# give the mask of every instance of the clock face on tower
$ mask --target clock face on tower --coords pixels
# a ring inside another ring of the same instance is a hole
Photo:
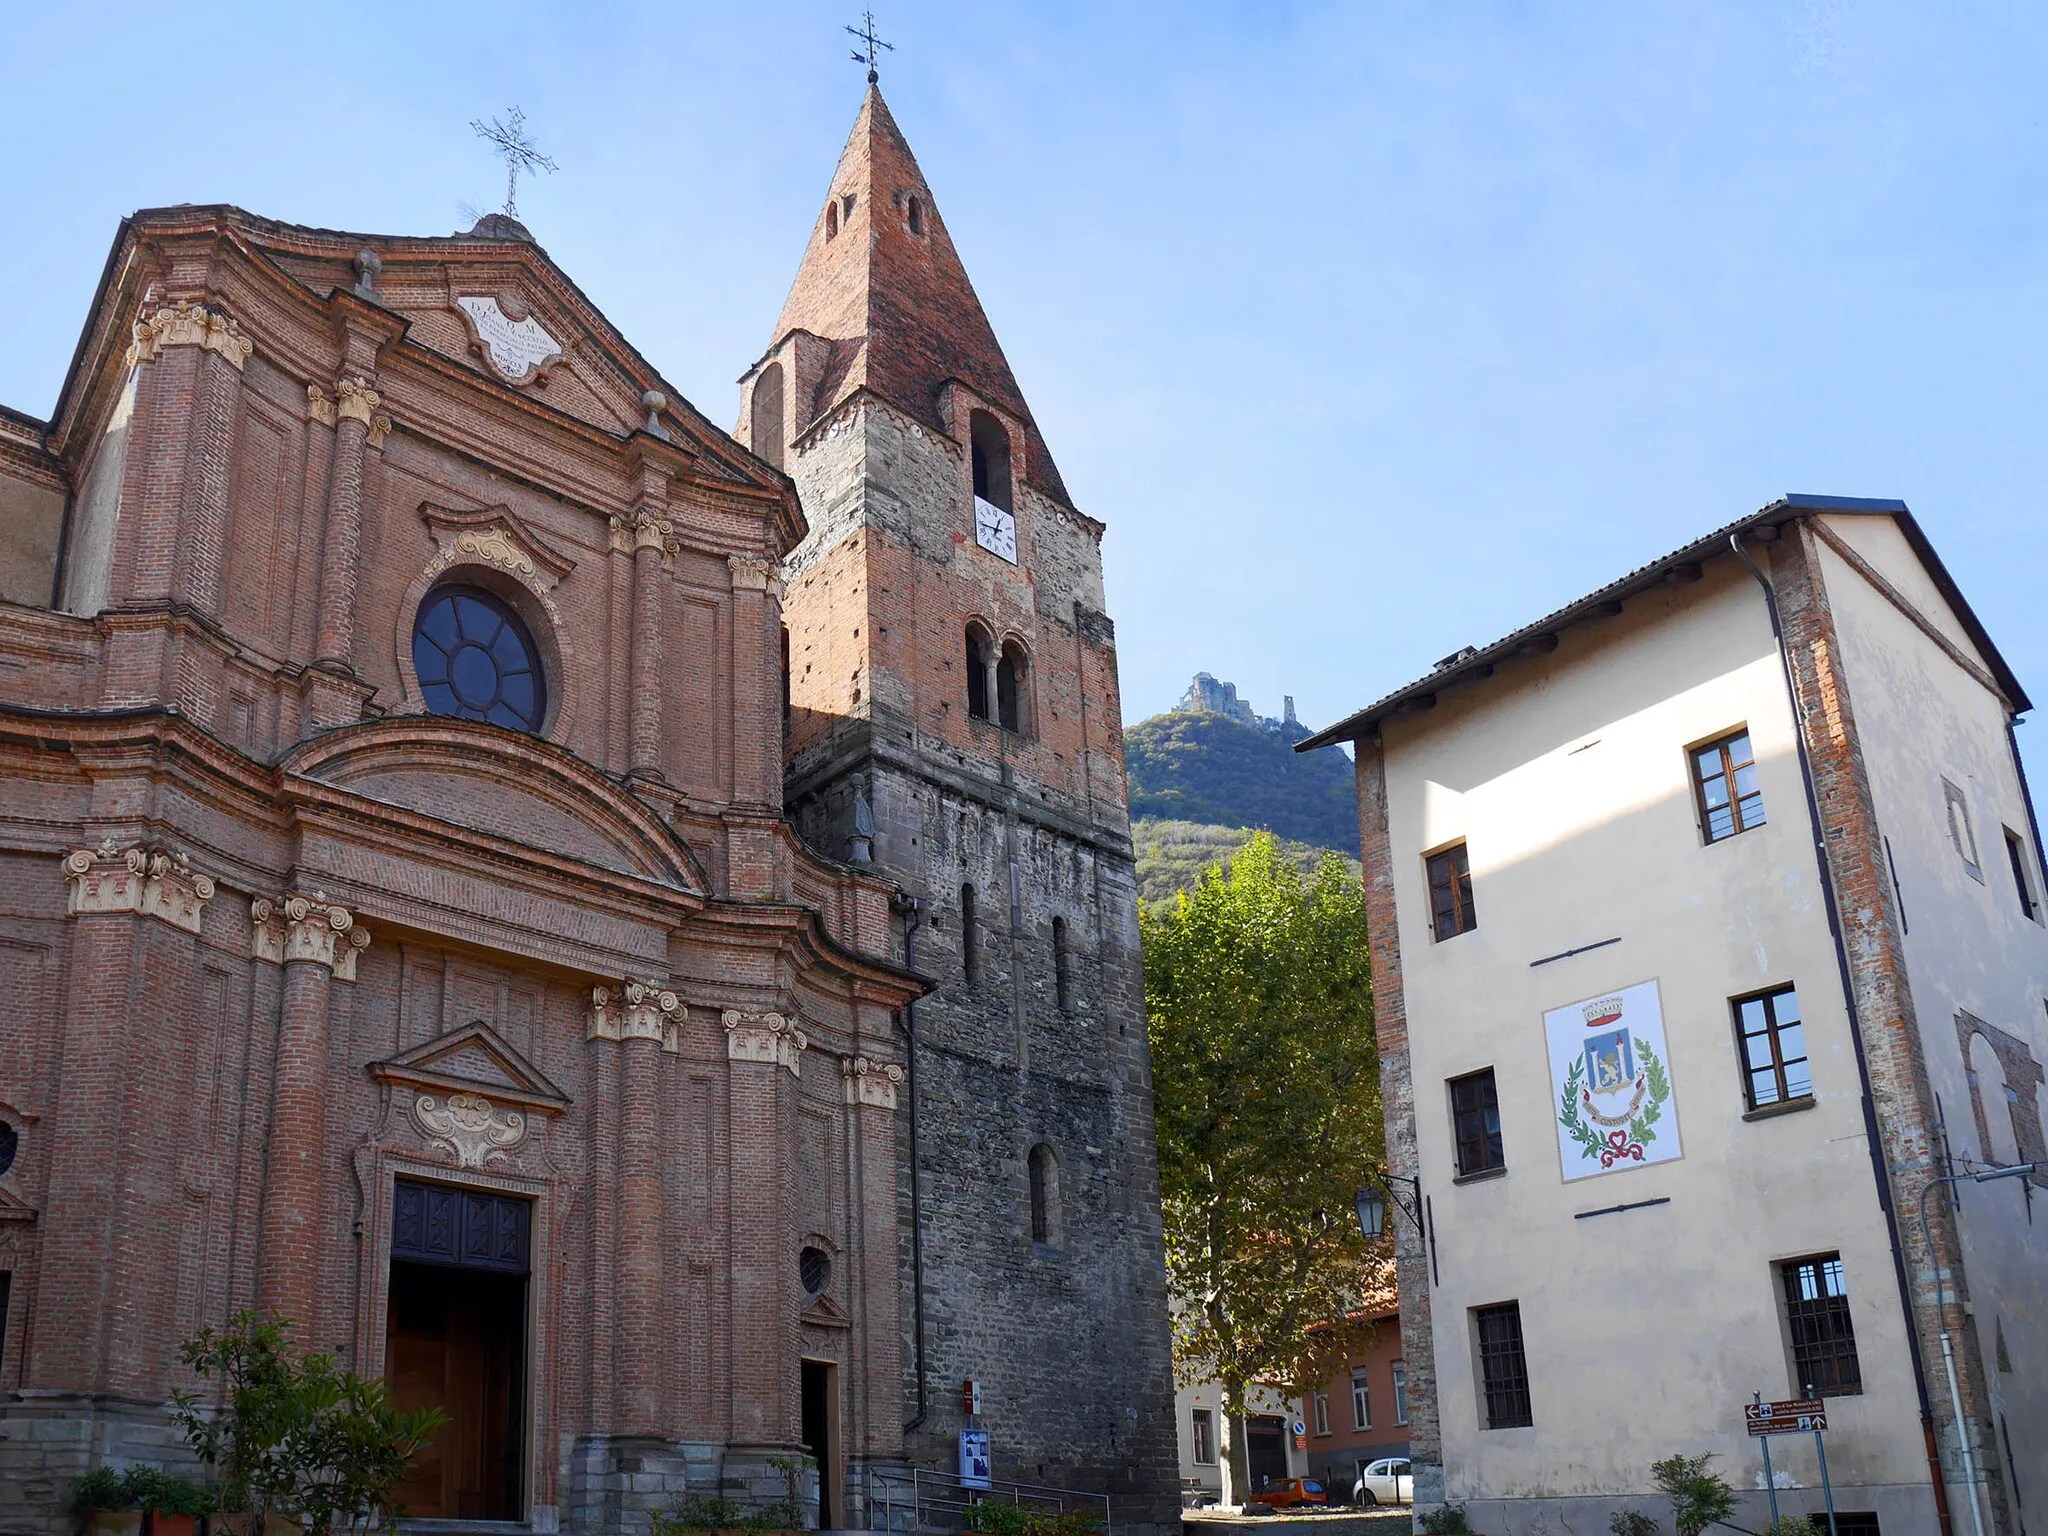
[[[1016,525],[1013,513],[978,496],[975,499],[976,541],[984,548],[1013,564],[1017,562]]]

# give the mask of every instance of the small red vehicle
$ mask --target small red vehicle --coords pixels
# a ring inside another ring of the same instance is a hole
[[[1307,1478],[1290,1478],[1278,1482],[1248,1496],[1247,1504],[1261,1504],[1277,1509],[1305,1506],[1323,1506],[1329,1503],[1328,1493],[1320,1481]]]

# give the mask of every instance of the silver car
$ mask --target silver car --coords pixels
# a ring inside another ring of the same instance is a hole
[[[1410,1459],[1403,1457],[1379,1458],[1363,1466],[1353,1488],[1353,1504],[1359,1506],[1382,1504],[1412,1504],[1413,1488]]]

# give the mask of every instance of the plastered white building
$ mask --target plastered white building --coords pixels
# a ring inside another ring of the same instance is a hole
[[[2010,728],[2030,704],[1903,503],[1791,496],[1481,650],[1472,650],[1301,745],[1355,742],[1393,1191],[1422,1216],[1395,1215],[1418,1506],[1461,1500],[1481,1531],[1603,1530],[1616,1509],[1652,1509],[1650,1463],[1702,1451],[1747,1494],[1742,1524],[1765,1524],[1760,1455],[1742,1417],[1747,1401],[1824,1395],[1827,1457],[1843,1534],[2048,1530],[2048,1096],[2048,952],[2041,843]],[[1773,1441],[1783,1513],[1821,1509],[1814,1442]],[[1918,1210],[1937,1176],[2030,1161],[2036,1170],[1930,1196],[1931,1247]]]

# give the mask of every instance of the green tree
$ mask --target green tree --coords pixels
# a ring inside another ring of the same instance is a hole
[[[1651,1469],[1654,1483],[1671,1501],[1677,1536],[1700,1536],[1709,1526],[1726,1521],[1737,1507],[1733,1486],[1709,1469],[1712,1452],[1690,1457],[1679,1454],[1654,1462]]]
[[[193,1393],[174,1391],[173,1416],[202,1460],[215,1468],[222,1513],[249,1516],[250,1530],[261,1530],[267,1513],[288,1516],[309,1536],[391,1530],[401,1509],[395,1495],[412,1457],[447,1419],[438,1407],[399,1413],[390,1406],[384,1385],[340,1369],[328,1354],[293,1355],[287,1320],[238,1312],[221,1331],[209,1326],[181,1346],[181,1357],[200,1377],[220,1382],[221,1402],[209,1408]]]
[[[1262,1381],[1293,1385],[1317,1379],[1369,1337],[1370,1321],[1351,1315],[1366,1275],[1385,1260],[1384,1250],[1365,1242],[1353,1214],[1356,1189],[1383,1150],[1363,889],[1332,853],[1306,876],[1262,833],[1168,904],[1140,909],[1176,1367],[1183,1380],[1215,1380],[1223,1390],[1227,1503],[1248,1491],[1243,1426],[1247,1386]]]

